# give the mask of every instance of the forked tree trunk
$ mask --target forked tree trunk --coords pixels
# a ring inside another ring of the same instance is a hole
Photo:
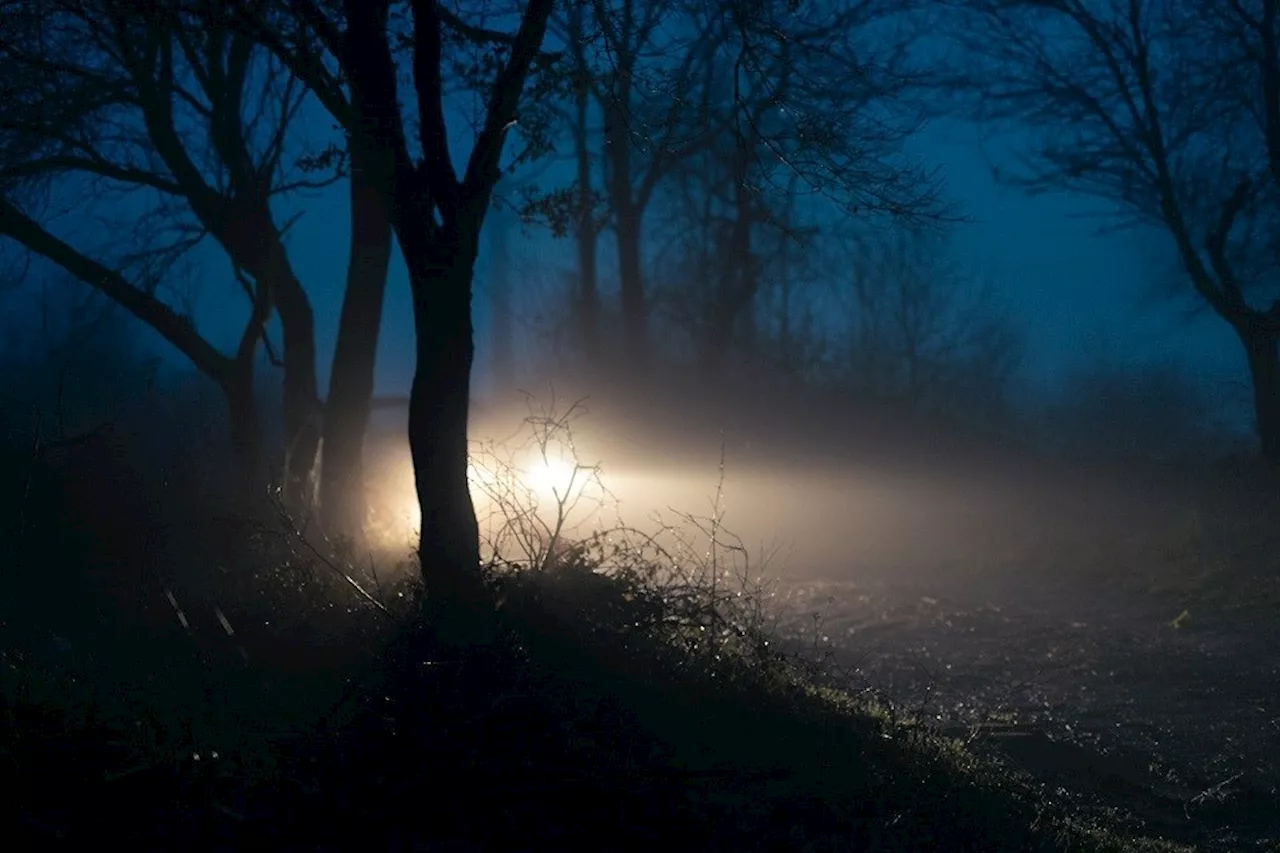
[[[1280,350],[1278,346],[1280,335],[1268,328],[1260,328],[1256,325],[1237,330],[1245,348],[1253,392],[1255,427],[1263,460],[1273,466],[1280,465]]]
[[[347,26],[340,60],[361,113],[377,120],[360,131],[348,124],[347,131],[360,134],[396,167],[395,180],[384,190],[398,244],[405,259],[413,301],[416,365],[410,395],[408,432],[421,520],[419,548],[427,621],[438,636],[482,643],[487,630],[467,630],[489,622],[480,563],[479,528],[469,490],[467,427],[474,340],[471,312],[473,279],[480,229],[502,171],[501,156],[507,130],[516,121],[520,98],[544,38],[555,0],[528,0],[506,62],[502,62],[487,96],[487,114],[461,179],[449,164],[442,65],[444,24],[437,3],[411,3],[414,79],[421,125],[416,129],[423,159],[415,164],[410,162],[388,23],[389,3],[344,3]]]
[[[323,424],[324,447],[320,470],[320,526],[330,535],[343,535],[358,541],[363,538],[366,504],[363,470],[363,449],[373,392],[376,354],[384,306],[392,237],[390,217],[383,181],[352,145],[351,209],[352,219],[351,252]]]

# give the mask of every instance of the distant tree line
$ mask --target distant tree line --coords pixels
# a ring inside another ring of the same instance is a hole
[[[244,495],[278,486],[287,506],[303,507],[318,475],[321,523],[329,533],[359,536],[366,508],[361,461],[392,249],[403,258],[412,293],[415,347],[408,430],[422,519],[420,551],[427,579],[454,600],[474,589],[478,534],[467,483],[467,422],[475,343],[472,314],[477,263],[488,250],[497,365],[514,374],[514,336],[527,295],[509,240],[515,226],[547,228],[571,244],[573,260],[549,316],[562,329],[560,358],[584,374],[603,367],[610,380],[645,377],[664,357],[686,359],[708,382],[742,370],[838,384],[848,392],[986,425],[1004,424],[1024,342],[1016,325],[947,250],[945,228],[955,219],[930,169],[902,148],[929,114],[945,110],[1034,130],[1022,170],[1006,176],[1032,190],[1061,186],[1117,201],[1134,221],[1164,230],[1194,293],[1236,331],[1247,358],[1262,456],[1280,461],[1280,302],[1274,302],[1275,202],[1280,184],[1280,72],[1273,1],[1162,0],[1138,3],[846,0],[818,4],[771,0],[544,0],[441,3],[436,0],[37,0],[0,3],[0,235],[51,285],[88,287],[149,327],[219,391]],[[329,389],[319,389],[314,317],[317,288],[299,275],[289,232],[310,195],[333,186],[345,190],[352,224]],[[222,350],[196,326],[184,293],[216,283],[217,300],[242,304],[243,327],[234,345]],[[264,445],[263,363],[278,371],[282,441]],[[937,61],[920,38],[953,36],[957,62]]]

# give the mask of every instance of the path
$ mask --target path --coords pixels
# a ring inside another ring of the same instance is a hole
[[[937,727],[995,749],[1045,782],[1074,790],[1080,802],[1117,803],[1144,821],[1148,830],[1201,844],[1204,850],[1240,850],[1248,843],[1280,844],[1280,636],[1276,621],[1233,622],[1221,616],[1188,616],[1176,625],[1167,603],[1149,602],[1063,580],[952,588],[878,582],[789,584],[780,593],[791,616],[783,628],[797,643],[824,654],[852,689],[880,691],[905,709],[922,709]]]

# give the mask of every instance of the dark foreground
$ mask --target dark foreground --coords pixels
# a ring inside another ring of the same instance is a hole
[[[130,507],[119,496],[150,493],[121,487],[96,505],[43,499],[33,487],[5,569],[0,630],[0,813],[11,849],[85,849],[111,843],[138,850],[623,850],[1080,851],[1276,849],[1276,692],[1273,578],[1265,565],[1261,590],[1213,575],[1160,591],[1077,574],[1056,585],[1046,564],[1015,578],[978,571],[960,584],[916,576],[914,586],[795,586],[772,596],[687,553],[676,565],[645,547],[564,554],[544,571],[496,572],[485,603],[460,621],[493,641],[464,653],[421,628],[413,565],[366,571],[310,543],[269,513],[248,518],[181,505],[178,493]],[[1156,575],[1176,582],[1190,573],[1167,560]],[[1211,601],[1213,588],[1237,592]]]
[[[818,687],[759,631],[758,598],[741,598],[708,579],[656,584],[640,563],[613,562],[614,581],[571,556],[554,570],[495,577],[492,589],[495,619],[475,621],[497,639],[483,651],[463,653],[423,632],[401,628],[385,633],[378,664],[348,656],[316,636],[311,656],[296,648],[286,672],[263,662],[272,636],[239,632],[221,656],[212,643],[184,663],[182,638],[84,651],[63,642],[44,650],[6,650],[3,761],[7,842],[19,849],[83,849],[107,839],[133,849],[418,850],[650,850],[657,846],[703,850],[1167,850],[1173,847],[1135,840],[1118,818],[1080,807],[1073,798],[899,718],[882,703],[862,702]]]

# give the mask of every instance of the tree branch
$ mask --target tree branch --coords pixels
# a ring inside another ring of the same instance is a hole
[[[484,125],[469,159],[461,191],[468,202],[482,202],[487,206],[488,198],[501,176],[500,166],[502,149],[506,134],[515,121],[523,88],[546,32],[554,0],[529,0],[512,45],[510,56],[496,76],[488,100]]]
[[[182,190],[178,183],[158,173],[127,166],[119,166],[101,159],[70,155],[51,155],[30,160],[0,169],[0,181],[19,180],[56,175],[79,171],[122,183],[145,186],[169,195],[183,195]]]
[[[46,258],[110,298],[152,328],[188,358],[201,372],[219,382],[225,381],[231,369],[231,361],[197,333],[191,322],[153,295],[133,285],[118,272],[85,255],[52,234],[7,200],[0,198],[0,233],[13,239],[30,251]]]
[[[444,219],[451,222],[456,217],[460,187],[448,145],[441,66],[442,57],[441,18],[438,0],[410,0],[414,18],[414,39],[413,72],[419,118],[419,130],[423,151],[423,159],[420,168],[424,173],[434,202],[440,209]]]

